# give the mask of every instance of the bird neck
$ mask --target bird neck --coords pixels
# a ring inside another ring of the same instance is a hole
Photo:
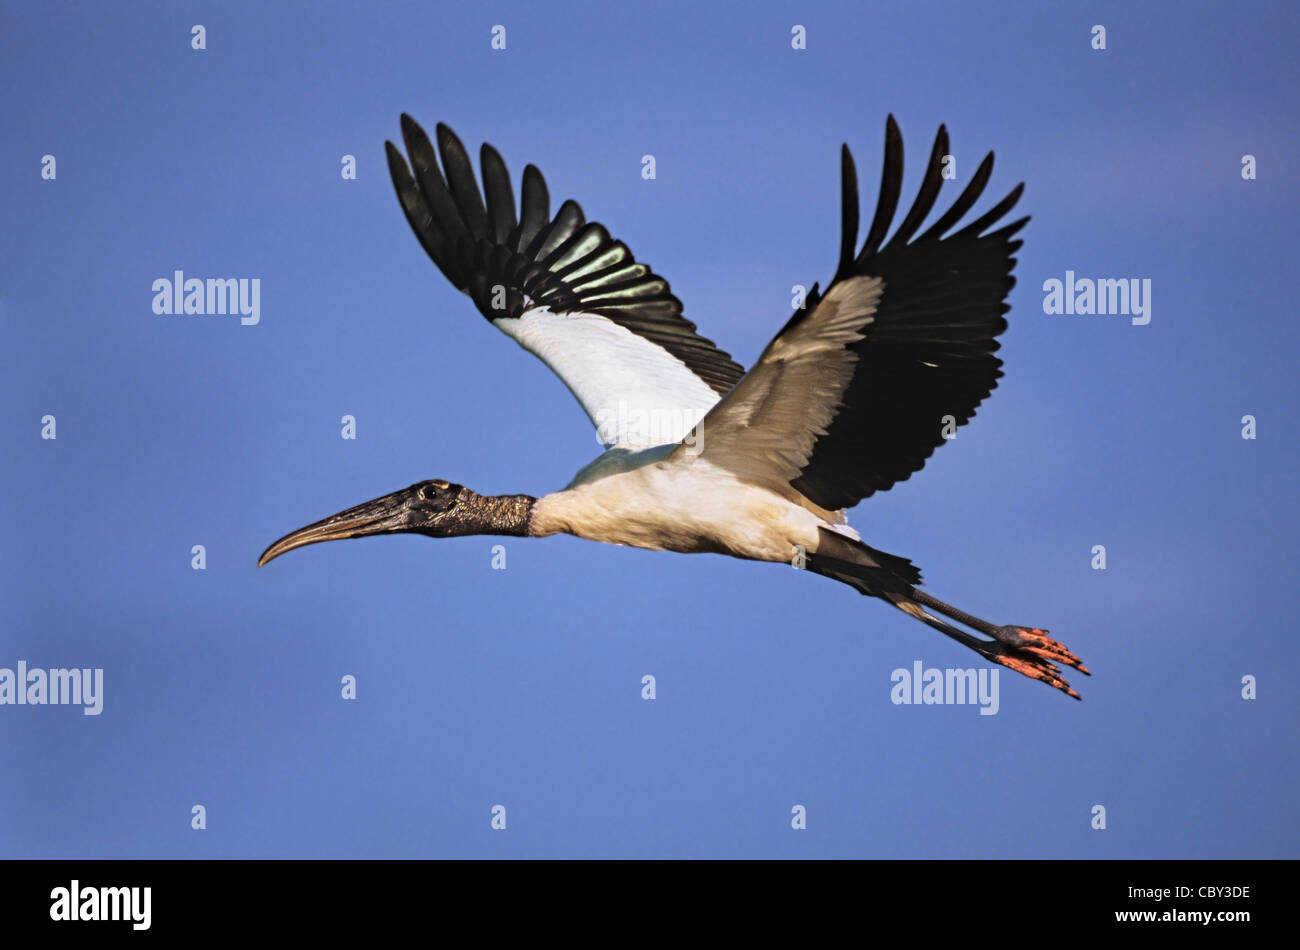
[[[456,507],[457,515],[463,519],[467,534],[525,536],[529,535],[529,523],[536,498],[527,494],[491,496],[479,494],[468,489],[463,489]]]

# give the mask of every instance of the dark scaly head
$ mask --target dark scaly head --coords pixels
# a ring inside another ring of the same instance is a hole
[[[415,533],[435,537],[453,537],[471,535],[527,535],[529,518],[534,498],[526,495],[485,496],[454,483],[432,479],[363,503],[287,534],[269,546],[259,559],[259,567],[293,549],[321,542],[386,534]]]

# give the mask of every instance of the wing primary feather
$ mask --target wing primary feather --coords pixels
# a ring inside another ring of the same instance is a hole
[[[468,233],[439,169],[433,146],[424,130],[408,115],[403,114],[401,124],[403,137],[416,181],[433,218],[442,223],[442,230],[447,241],[454,241]],[[448,272],[448,277],[459,287],[459,281]]]
[[[386,143],[387,162],[397,195],[407,221],[423,247],[440,270],[447,272],[447,265],[443,253],[446,238],[437,227],[418,189],[417,185],[405,160],[392,141]]]
[[[514,195],[505,162],[495,148],[485,142],[480,149],[480,164],[487,204],[487,210],[495,242],[503,246],[517,224]]]
[[[585,215],[576,201],[569,199],[562,204],[550,225],[539,232],[528,247],[526,254],[532,259],[541,261],[570,237],[585,223]]]
[[[851,273],[859,226],[859,199],[855,164],[849,147],[846,142],[842,145],[841,160],[842,209],[842,229],[840,255],[836,274],[834,279],[838,281]]]
[[[955,233],[954,237],[969,235],[978,237],[985,229],[998,220],[1016,204],[1024,191],[1024,184],[1020,183],[1009,194],[996,205],[966,227]]]
[[[519,227],[519,234],[514,246],[514,250],[522,250],[528,247],[537,234],[550,220],[550,201],[548,189],[541,173],[534,165],[530,164],[525,167],[522,178],[522,214]]]
[[[903,148],[901,135],[894,117],[890,114],[887,119],[884,162],[880,191],[876,210],[865,244],[857,259],[859,264],[863,263],[879,249],[895,213],[901,191],[903,164]]]
[[[989,233],[988,237],[996,239],[1008,240],[1017,233],[1031,220],[1031,216],[1025,216],[1014,221],[995,232]],[[1016,241],[1008,241],[1007,253],[1014,253],[1024,242],[1016,239]]]
[[[941,125],[937,133],[921,187],[906,217],[886,246],[905,245],[920,226],[933,207],[942,185],[942,158],[948,153],[949,143],[946,127]]]
[[[989,152],[983,160],[969,183],[952,207],[929,229],[923,234],[921,239],[942,238],[945,232],[958,222],[978,199],[990,179],[994,160],[993,153]]]
[[[468,154],[458,137],[443,122],[436,125],[437,140],[448,187],[455,204],[468,230],[476,239],[488,236],[488,218]]]

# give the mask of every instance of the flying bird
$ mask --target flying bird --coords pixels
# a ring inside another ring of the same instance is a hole
[[[916,199],[890,236],[902,186],[903,142],[892,114],[886,121],[883,172],[875,213],[860,248],[857,173],[847,144],[841,149],[842,227],[837,269],[824,293],[815,285],[748,372],[689,322],[669,284],[569,199],[551,217],[548,187],[536,166],[524,167],[518,206],[503,158],[488,144],[481,146],[481,192],[467,150],[447,125],[436,126],[437,151],[420,125],[404,113],[400,122],[407,156],[386,142],[388,166],[404,215],[431,260],[494,326],[544,362],[568,387],[594,424],[605,450],[560,490],[546,495],[485,496],[451,482],[430,478],[289,533],[266,549],[259,565],[306,544],[382,534],[548,536],[562,533],[618,545],[794,564],[886,601],[993,662],[1078,698],[1059,666],[1089,672],[1072,652],[1041,628],[989,623],[921,591],[921,572],[910,560],[872,548],[847,522],[845,510],[919,471],[952,429],[970,420],[1002,374],[996,338],[1003,332],[1023,218],[1000,225],[1023,193],[1022,183],[982,215],[956,229],[990,181],[994,155],[988,154],[953,205],[917,237],[940,192],[949,135],[939,127]]]

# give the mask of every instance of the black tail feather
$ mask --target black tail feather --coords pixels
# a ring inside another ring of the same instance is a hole
[[[822,527],[819,531],[819,544],[817,552],[807,556],[807,569],[850,585],[865,595],[883,597],[889,594],[906,594],[921,583],[921,571],[908,559],[877,550],[864,543]]]

